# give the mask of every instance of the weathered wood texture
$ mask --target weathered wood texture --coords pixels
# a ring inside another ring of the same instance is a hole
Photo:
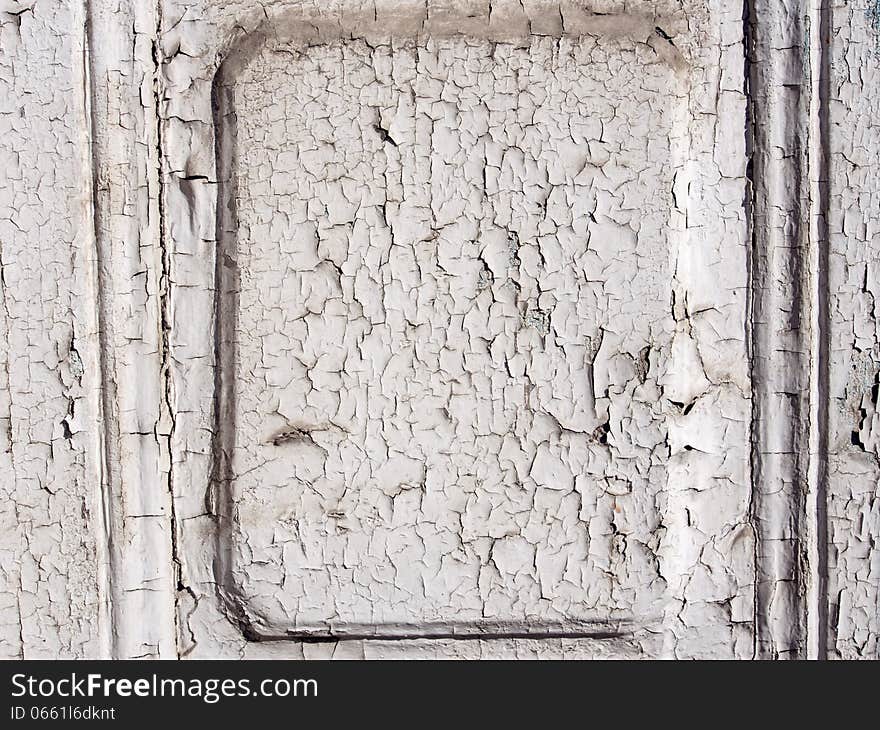
[[[0,607],[0,656],[34,658],[97,656],[109,651],[104,583],[107,566],[103,514],[99,390],[101,384],[97,334],[95,261],[86,84],[88,59],[84,45],[85,17],[78,4],[52,0],[36,3],[0,3],[0,311]]]
[[[105,478],[108,518],[107,535],[111,573],[110,588],[115,655],[123,657],[176,657],[173,589],[175,573],[171,534],[170,487],[168,477],[170,458],[169,436],[173,423],[168,407],[165,372],[168,329],[161,306],[168,284],[163,263],[160,174],[159,170],[157,8],[148,3],[94,0],[89,2],[90,81],[93,163],[95,174],[95,236],[100,265],[98,298],[101,320],[104,384],[102,390],[105,419],[103,434],[107,463]]]
[[[827,647],[831,656],[880,658],[880,464],[880,413],[878,409],[880,377],[880,189],[880,5],[874,0],[829,3],[823,18],[823,45],[827,50],[827,64],[821,90],[824,110],[824,149],[822,173],[826,180],[822,214],[828,222],[826,351],[828,412],[827,515]]]
[[[694,3],[687,16],[671,2],[632,12],[612,1],[586,11],[578,3],[370,3],[272,4],[254,13],[224,2],[167,3],[163,7],[163,145],[170,279],[174,486],[185,607],[184,638],[195,655],[257,650],[254,640],[285,640],[290,653],[306,651],[297,638],[338,636],[364,652],[385,651],[371,640],[411,641],[415,636],[484,635],[482,653],[503,655],[545,633],[544,651],[573,642],[570,653],[592,654],[599,645],[674,656],[753,656],[757,525],[750,523],[748,260],[745,55],[741,4]],[[233,625],[229,639],[215,630],[224,615]],[[446,648],[451,655],[472,650],[460,642]]]
[[[5,656],[261,657],[878,657],[878,419],[880,343],[874,308],[878,162],[876,65],[880,52],[880,9],[872,2],[496,0],[282,2],[40,0],[0,4],[0,325],[1,482],[0,653]]]

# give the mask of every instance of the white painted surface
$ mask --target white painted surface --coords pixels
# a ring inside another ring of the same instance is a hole
[[[880,359],[876,298],[878,290],[878,248],[879,244],[877,166],[880,161],[880,140],[876,124],[880,96],[877,91],[878,63],[880,56],[880,8],[874,0],[835,6],[826,21],[835,36],[830,51],[827,174],[829,184],[827,210],[829,249],[828,283],[829,299],[829,424],[828,541],[829,651],[844,658],[877,657],[880,653],[880,552],[880,498],[878,494],[878,378]]]
[[[41,0],[0,9],[4,103],[6,184],[0,194],[5,383],[0,390],[7,430],[3,552],[0,647],[7,656],[625,656],[726,657],[877,656],[876,460],[870,203],[877,142],[870,137],[877,30],[871,8],[719,1],[658,4],[524,2],[264,3],[163,0],[158,7],[92,1],[72,13]],[[61,59],[46,83],[22,68],[43,68],[48,52]],[[64,42],[44,46],[47,22]]]
[[[34,8],[18,3],[0,3],[0,328],[0,656],[36,658],[93,656],[108,652],[102,573],[106,566],[100,498],[102,484],[97,332],[95,311],[94,238],[92,233],[90,172],[81,9],[63,2],[45,2]]]

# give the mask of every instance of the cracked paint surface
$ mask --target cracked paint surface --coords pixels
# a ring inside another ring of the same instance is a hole
[[[828,282],[827,381],[807,393],[806,311],[797,283],[806,263],[791,215],[800,215],[795,185],[803,132],[789,90],[803,85],[801,38],[778,48],[770,33],[744,38],[745,23],[799,27],[812,5],[714,0],[635,2],[620,0],[376,0],[159,0],[153,3],[0,1],[0,599],[0,655],[160,657],[739,657],[800,655],[803,572],[828,573],[824,594],[829,655],[849,658],[878,656],[878,395],[880,348],[875,322],[876,2],[829,5],[827,117]],[[828,404],[828,462],[818,476],[828,540],[814,556],[805,551],[800,412],[825,397]],[[747,71],[755,107],[767,120],[747,120]]]
[[[83,100],[81,12],[65,2],[0,2],[0,656],[11,658],[70,658],[99,655],[104,648],[97,617],[100,613],[100,503],[95,497],[100,479],[96,463],[95,348],[89,274],[92,242],[88,225],[88,189],[81,182],[88,175]]]
[[[880,235],[877,216],[878,196],[876,168],[880,162],[880,134],[876,121],[880,112],[876,55],[878,33],[876,2],[859,2],[835,7],[831,18],[835,32],[831,48],[828,104],[831,129],[828,168],[830,193],[829,244],[830,337],[828,509],[828,650],[843,658],[880,657],[880,498],[880,437],[878,407],[878,384],[880,380],[880,333],[877,322],[877,304],[879,293],[877,260]]]
[[[284,47],[263,49],[232,86],[238,242],[233,256],[240,273],[236,321],[235,421],[235,450],[230,465],[235,495],[235,577],[248,611],[266,632],[323,624],[395,624],[544,621],[552,623],[655,613],[665,586],[660,564],[660,503],[669,451],[663,396],[675,330],[667,226],[676,163],[669,139],[678,80],[647,46],[538,38],[525,47],[453,39],[369,47],[365,41],[330,44],[301,53]],[[681,397],[689,404],[709,383],[697,379]]]
[[[436,636],[432,651],[464,656],[464,644],[441,644],[447,634],[495,635],[471,644],[480,656],[529,653],[527,633],[547,634],[547,652],[743,656],[753,653],[754,536],[749,521],[749,398],[746,315],[745,149],[741,6],[695,6],[690,29],[679,16],[597,15],[571,4],[342,4],[325,7],[280,4],[247,14],[213,6],[165,7],[167,212],[174,249],[171,265],[174,367],[178,459],[173,472],[183,589],[178,593],[183,651],[192,656],[420,652],[418,635]],[[193,36],[187,15],[198,12],[216,29]],[[217,225],[217,269],[198,265],[209,249]],[[342,643],[309,644],[312,635],[349,637]],[[231,50],[213,56],[212,44],[227,33]],[[219,293],[205,298],[199,280]]]

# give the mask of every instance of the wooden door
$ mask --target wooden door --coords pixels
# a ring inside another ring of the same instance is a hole
[[[877,656],[877,333],[874,321],[874,94],[878,25],[874,5],[725,0],[625,3],[614,0],[237,2],[168,0],[150,4],[14,2],[0,11],[3,149],[7,184],[0,200],[5,433],[4,576],[0,645],[8,656],[229,657],[868,657]]]

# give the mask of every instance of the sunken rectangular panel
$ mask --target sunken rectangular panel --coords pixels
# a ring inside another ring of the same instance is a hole
[[[665,635],[674,653],[699,654],[698,643],[714,641],[709,653],[738,654],[750,641],[754,570],[748,487],[749,393],[745,327],[748,277],[744,215],[745,159],[741,76],[707,58],[740,40],[705,12],[693,15],[698,37],[683,35],[684,18],[592,15],[572,3],[533,16],[483,17],[467,3],[451,4],[439,22],[425,22],[422,5],[403,3],[361,24],[342,5],[332,19],[282,14],[254,23],[224,55],[211,87],[217,185],[199,186],[199,127],[169,110],[170,167],[184,171],[179,187],[191,217],[177,231],[183,254],[205,220],[204,189],[216,194],[216,258],[211,385],[215,403],[207,503],[214,525],[213,553],[195,547],[203,532],[184,530],[187,570],[198,585],[199,562],[210,566],[227,614],[249,637],[580,636],[645,629]],[[177,348],[192,347],[202,325],[180,323]],[[200,293],[184,285],[176,295],[178,313]],[[181,502],[184,520],[200,521],[196,503]],[[178,380],[180,389],[193,392],[201,376]],[[187,70],[196,54],[189,48],[177,65]],[[198,475],[192,456],[177,474]],[[194,258],[180,256],[180,269],[189,275]]]
[[[235,243],[222,252],[235,266],[234,286],[224,287],[222,365],[229,368],[228,418],[220,423],[233,510],[230,571],[249,621],[265,632],[381,624],[389,627],[560,624],[656,613],[664,591],[657,551],[658,502],[668,451],[658,376],[673,335],[669,215],[675,170],[674,112],[682,97],[676,73],[649,48],[631,42],[541,37],[519,45],[461,38],[394,39],[385,46],[349,39],[301,50],[267,41],[222,88],[221,118],[234,127],[225,138]]]

